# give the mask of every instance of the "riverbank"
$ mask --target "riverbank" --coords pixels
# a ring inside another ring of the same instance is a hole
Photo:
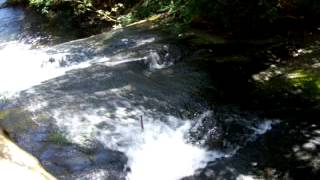
[[[212,87],[208,87],[203,95],[215,104],[220,103],[234,104],[254,110],[263,112],[267,115],[284,118],[298,115],[303,116],[311,113],[315,115],[319,114],[320,81],[319,66],[319,43],[320,31],[303,31],[294,38],[286,36],[273,35],[266,38],[242,39],[227,38],[222,35],[216,35],[206,32],[195,30],[181,34],[181,41],[196,52],[191,63],[193,63],[201,69],[205,69],[211,76],[213,82]]]
[[[280,123],[273,125],[273,129],[239,150],[233,157],[220,159],[197,171],[194,176],[183,178],[187,180],[232,179],[302,179],[306,177],[313,180],[318,180],[320,163],[318,154],[320,146],[319,135],[319,122],[317,118],[320,114],[319,57],[319,31],[304,31],[293,39],[286,36],[275,36],[265,39],[230,40],[221,36],[203,35],[196,33],[185,39],[191,45],[201,47],[198,54],[195,58],[195,64],[201,69],[205,69],[210,73],[213,82],[212,86],[204,90],[202,96],[210,100],[213,107],[220,106],[226,104],[232,104],[242,110],[255,111],[263,117],[278,118]]]

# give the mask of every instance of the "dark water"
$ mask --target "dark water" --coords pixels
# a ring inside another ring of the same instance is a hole
[[[52,20],[40,15],[36,12],[30,9],[25,9],[21,7],[8,7],[0,9],[0,42],[13,41],[18,41],[33,45],[33,49],[39,46],[47,46],[56,44],[88,36],[93,33],[94,29],[92,32],[89,32],[88,27],[85,31],[78,27],[73,27],[73,23],[67,19]],[[5,2],[4,0],[0,0],[0,4]]]
[[[24,18],[25,17],[22,9],[20,8],[3,8],[1,9],[0,10],[0,42],[12,40],[16,40],[21,32],[21,25]],[[0,0],[0,4],[2,3]]]

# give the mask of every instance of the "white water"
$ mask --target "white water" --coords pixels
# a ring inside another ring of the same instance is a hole
[[[176,180],[193,174],[197,169],[205,167],[208,162],[213,161],[217,158],[228,157],[236,153],[226,154],[216,151],[209,151],[198,146],[187,143],[186,135],[191,127],[191,121],[199,121],[211,114],[210,111],[205,112],[193,120],[183,120],[172,116],[168,116],[160,121],[152,118],[152,113],[147,110],[137,110],[129,111],[124,108],[118,108],[115,114],[116,118],[109,118],[107,109],[100,109],[90,114],[73,114],[70,116],[66,116],[68,113],[60,111],[55,112],[55,118],[58,122],[59,127],[67,130],[68,138],[75,142],[84,146],[90,146],[90,142],[96,140],[103,143],[106,147],[125,152],[129,159],[127,166],[131,169],[127,176],[127,180]],[[253,129],[257,132],[252,136],[260,135],[271,129],[272,121],[265,121]],[[144,129],[142,132],[139,119],[131,118],[132,116],[138,117],[144,112]],[[106,128],[99,128],[100,123],[107,125]],[[98,114],[106,114],[105,116],[97,115]],[[115,128],[107,128],[110,126]]]
[[[204,168],[208,162],[223,156],[221,153],[210,151],[206,151],[205,149],[186,143],[184,136],[190,128],[190,122],[186,121],[182,126],[176,129],[172,129],[168,128],[161,132],[155,132],[151,129],[144,132],[144,136],[143,143],[135,147],[130,148],[127,153],[130,157],[128,165],[131,169],[131,173],[126,178],[130,180],[147,180],[151,179],[156,180],[176,180],[186,176],[193,175],[194,171],[199,168]]]
[[[126,118],[127,114],[119,110],[117,114],[120,119],[116,121],[105,116],[98,116],[94,114],[77,115],[75,114],[71,117],[66,117],[59,112],[56,112],[56,118],[60,127],[68,130],[68,137],[73,141],[86,146],[91,144],[85,144],[96,138],[107,147],[125,152],[129,159],[128,166],[131,170],[127,177],[128,180],[176,180],[189,175],[192,175],[196,169],[205,167],[208,162],[225,155],[221,153],[207,150],[191,144],[187,143],[185,137],[191,125],[191,121],[178,119],[172,116],[167,116],[166,123],[150,119],[146,115],[144,121],[144,128],[143,132],[140,126],[140,121],[136,119]],[[116,125],[115,129],[111,128],[99,129],[97,125],[103,122],[112,125]],[[142,112],[131,112],[136,115]],[[100,113],[105,110],[100,109]]]
[[[48,62],[50,56],[46,53],[46,49],[41,50],[41,49],[32,50],[29,45],[17,42],[18,41],[11,41],[13,42],[3,43],[2,48],[0,48],[0,80],[1,84],[0,89],[0,95],[5,94],[11,96],[18,92],[39,84],[44,81],[63,75],[67,71],[72,69],[84,67],[89,66],[84,63],[69,67],[65,67],[61,68],[56,63],[52,63]]]

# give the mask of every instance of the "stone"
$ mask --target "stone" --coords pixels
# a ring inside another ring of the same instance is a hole
[[[5,177],[7,179],[22,179],[45,180],[54,180],[57,179],[45,170],[37,159],[30,154],[23,150],[10,140],[2,131],[0,126],[0,161],[1,177]]]

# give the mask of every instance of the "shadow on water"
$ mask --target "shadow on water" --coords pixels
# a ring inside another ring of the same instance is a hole
[[[319,123],[316,121],[300,121],[282,122],[274,126],[272,130],[261,136],[255,142],[250,142],[236,154],[232,157],[227,159],[223,158],[211,163],[204,169],[199,169],[197,173],[193,176],[183,178],[186,180],[191,180],[226,179],[234,179],[238,180],[251,179],[303,179],[307,177],[309,179],[315,180],[319,178],[320,159],[319,152],[320,137],[319,134]],[[311,119],[315,118],[309,117]]]
[[[108,62],[105,64],[116,64],[121,63],[121,60],[134,61],[150,61],[152,54],[156,53],[156,56],[159,56],[158,61],[162,61],[153,63],[173,63],[176,61],[181,59],[185,52],[180,51],[178,46],[170,42],[170,37],[163,39],[163,33],[152,30],[145,27],[140,28],[128,28],[116,30],[88,38],[85,41],[79,40],[64,43],[48,50],[47,53],[53,57],[49,60],[52,62],[58,62],[62,66],[68,66],[90,60],[90,63],[101,63]]]

